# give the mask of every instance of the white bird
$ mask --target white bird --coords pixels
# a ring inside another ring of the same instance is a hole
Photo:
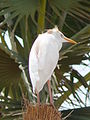
[[[51,76],[53,73],[54,69],[55,69],[58,62],[59,56],[59,52],[62,47],[62,43],[65,42],[70,42],[74,44],[76,43],[76,42],[64,36],[63,33],[60,32],[57,27],[56,27],[52,29],[48,29],[47,32],[40,34],[39,34],[32,47],[30,52],[29,59],[29,70],[31,81],[33,88],[33,92],[37,94],[37,102],[40,103],[39,93],[42,89],[46,82],[47,82],[49,91],[50,99],[50,103],[53,104],[53,100],[51,90],[50,79],[51,81]]]

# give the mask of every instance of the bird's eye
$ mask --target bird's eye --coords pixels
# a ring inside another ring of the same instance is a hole
[[[63,34],[61,34],[62,39],[63,38]]]

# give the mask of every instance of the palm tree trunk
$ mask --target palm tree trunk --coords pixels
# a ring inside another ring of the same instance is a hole
[[[36,32],[40,33],[44,30],[45,20],[45,16],[46,4],[46,0],[39,0],[39,6],[38,13],[39,11],[38,22],[38,31]]]
[[[26,111],[23,116],[24,120],[61,120],[61,113],[59,112],[58,111],[56,108],[51,105],[47,104],[49,105],[45,104],[37,105],[39,104],[33,105],[29,104],[26,108]]]

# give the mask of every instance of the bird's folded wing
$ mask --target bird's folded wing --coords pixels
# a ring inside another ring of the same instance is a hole
[[[35,49],[32,49],[30,53],[29,62],[29,70],[31,81],[33,88],[33,92],[35,92],[35,90],[36,84],[39,79],[38,70],[38,61]]]

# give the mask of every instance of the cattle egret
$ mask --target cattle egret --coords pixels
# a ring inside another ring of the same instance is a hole
[[[32,85],[33,89],[33,92],[37,94],[37,102],[40,103],[39,93],[42,89],[46,82],[47,82],[48,86],[49,93],[50,97],[50,103],[53,104],[53,100],[51,90],[50,80],[51,76],[52,75],[54,70],[56,67],[59,57],[59,52],[62,47],[62,43],[65,42],[70,42],[74,44],[76,43],[76,42],[64,36],[64,34],[59,31],[56,27],[52,29],[48,29],[47,32],[40,34],[39,34],[34,43],[31,49],[29,57],[29,71]]]

